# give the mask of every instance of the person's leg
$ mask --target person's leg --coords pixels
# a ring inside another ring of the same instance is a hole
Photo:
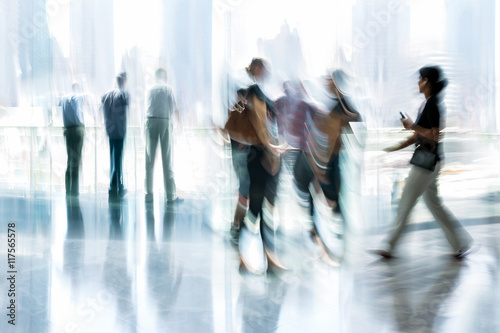
[[[444,232],[446,237],[454,251],[458,251],[468,249],[472,242],[472,238],[460,224],[450,211],[443,206],[441,198],[438,195],[437,180],[438,174],[438,170],[435,171],[435,177],[423,194],[424,201],[430,211]],[[439,170],[439,163],[435,168]]]
[[[263,241],[268,259],[277,267],[284,269],[286,268],[280,261],[276,246],[279,235],[281,232],[278,228],[279,226],[275,224],[274,213],[275,201],[277,194],[279,175],[279,171],[276,175],[267,174],[264,192],[264,197],[261,210],[261,221],[260,225]],[[282,163],[281,159],[280,163]]]
[[[115,173],[114,152],[114,148],[115,140],[109,138],[110,159],[110,182],[109,191],[108,189],[109,194],[116,194],[117,188],[115,181]]]
[[[249,146],[241,144],[231,139],[231,148],[233,168],[234,168],[239,184],[239,194],[232,226],[233,229],[238,229],[240,228],[247,211],[248,203],[250,180],[248,169],[247,161]],[[235,232],[235,237],[237,236]]]
[[[314,176],[311,168],[308,163],[306,156],[304,152],[300,152],[297,156],[294,166],[293,172],[294,176],[294,182],[298,190],[307,194],[309,185],[312,180]]]
[[[267,268],[267,260],[260,232],[261,225],[260,221],[262,217],[262,207],[266,183],[268,175],[269,175],[261,163],[263,152],[261,148],[252,147],[250,149],[248,159],[248,169],[250,177],[250,190],[249,194],[250,202],[248,211],[244,219],[244,223],[239,236],[239,251],[243,266],[250,271],[256,273],[263,273]]]
[[[322,183],[322,187],[324,191],[325,196],[331,201],[335,203],[334,211],[340,214],[339,196],[340,192],[341,180],[341,176],[339,162],[339,155],[332,155],[328,164],[327,177],[330,183],[326,185]]]
[[[245,224],[252,232],[256,232],[260,227],[257,223],[262,210],[262,206],[267,178],[269,175],[262,165],[260,161],[264,151],[255,148],[254,146],[250,148],[248,163],[248,168],[250,180],[249,193],[249,208],[245,220]]]
[[[264,204],[262,208],[262,218],[263,222],[267,223],[269,227],[273,227],[273,211],[275,204],[275,199],[277,195],[278,182],[279,178],[279,171],[276,175],[272,175],[268,174],[265,185],[264,192]]]
[[[432,181],[434,177],[434,173],[419,167],[413,166],[405,182],[405,185],[401,200],[398,207],[395,225],[390,233],[388,240],[389,247],[389,251],[393,251],[405,227],[406,227],[409,214],[416,203],[418,198],[420,197]]]
[[[294,184],[300,201],[299,204],[306,209],[308,209],[308,213],[312,218],[314,209],[312,201],[312,197],[309,191],[309,185],[314,178],[314,174],[310,166],[306,156],[304,152],[300,152],[298,155],[294,165]],[[313,225],[311,225],[309,229],[313,228]],[[312,219],[308,222],[312,223]]]
[[[122,168],[123,158],[123,154],[124,140],[123,138],[121,139],[117,139],[115,145],[115,155],[116,175],[116,179],[117,187],[119,192],[124,190]]]
[[[71,147],[72,143],[72,138],[71,133],[69,128],[64,128],[64,134],[66,147],[67,155],[67,166],[65,174],[65,190],[67,195],[71,193],[71,167],[72,151]]]
[[[72,148],[73,152],[73,158],[71,176],[71,194],[75,195],[79,195],[79,171],[81,162],[82,152],[83,145],[84,141],[85,130],[83,126],[79,126],[74,129],[74,139]]]
[[[79,169],[81,158],[81,153],[83,144],[84,128],[79,126],[78,127],[68,127],[64,129],[64,133],[66,140],[66,147],[68,159],[67,162],[67,168],[65,178],[66,194],[78,195],[79,189]]]
[[[153,185],[154,169],[156,153],[157,146],[159,138],[158,127],[155,121],[157,119],[147,119],[145,126],[146,145],[145,158],[145,188],[146,200],[151,201],[153,200]]]
[[[176,188],[173,169],[172,152],[172,125],[168,119],[160,119],[159,122],[160,130],[159,128],[160,137],[161,149],[163,172],[163,177],[165,194],[168,201],[175,200],[177,197],[176,192]]]
[[[115,169],[114,162],[114,139],[113,141],[110,137],[108,141],[109,143],[109,155],[110,165],[109,169],[110,185],[108,191],[110,192],[116,190],[116,187],[113,181],[115,179],[114,174],[114,167]]]

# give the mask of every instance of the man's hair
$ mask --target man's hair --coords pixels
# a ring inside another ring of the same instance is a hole
[[[163,78],[163,76],[167,77],[167,72],[164,68],[160,68],[156,70],[155,75],[156,80],[159,80]]]
[[[80,92],[80,86],[79,82],[74,82],[72,85],[72,89],[73,93],[77,93]]]
[[[119,88],[123,87],[124,84],[127,79],[127,75],[126,72],[123,72],[118,75],[117,74],[116,81],[117,83]]]

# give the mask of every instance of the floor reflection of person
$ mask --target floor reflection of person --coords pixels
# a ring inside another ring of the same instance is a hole
[[[67,232],[66,239],[82,239],[84,236],[84,227],[82,213],[79,198],[66,198],[67,222]]]
[[[236,327],[232,327],[232,332],[274,332],[278,330],[281,312],[283,305],[283,301],[286,297],[290,287],[289,283],[283,280],[281,276],[269,273],[265,281],[260,281],[257,283],[243,283],[240,289],[236,305],[241,315],[241,320]],[[265,284],[265,288],[259,291],[256,287],[260,283]]]
[[[64,267],[68,272],[71,278],[73,290],[79,287],[82,270],[84,266],[85,243],[84,240],[85,234],[82,213],[80,205],[79,197],[66,197],[67,226],[66,237],[64,242],[63,259]]]
[[[418,145],[431,145],[436,147],[437,161],[433,172],[419,166],[413,165],[407,178],[401,199],[398,208],[395,224],[387,239],[383,249],[375,251],[384,258],[391,258],[402,233],[408,222],[408,218],[420,195],[442,229],[457,258],[461,258],[468,253],[472,243],[472,238],[460,224],[450,211],[443,206],[442,201],[438,194],[437,184],[439,172],[441,170],[443,157],[441,146],[439,142],[441,130],[443,129],[442,113],[440,103],[440,94],[447,85],[447,81],[444,77],[439,67],[424,67],[419,70],[420,75],[418,83],[419,92],[425,95],[425,100],[420,107],[418,116],[415,122],[409,117],[401,119],[403,126],[407,129],[413,131],[412,135],[404,141],[394,146],[386,148],[386,152],[396,151],[407,147],[413,144]]]
[[[123,234],[123,228],[126,223],[126,218],[124,212],[125,207],[122,201],[109,202],[109,212],[110,226],[108,239],[106,249],[104,254],[103,277],[107,290],[116,300],[117,322],[119,320],[120,332],[130,332],[135,330],[137,326],[137,309],[132,296],[132,285],[133,281],[129,271],[128,265],[129,261],[127,257],[127,241]]]
[[[386,287],[393,295],[393,306],[394,316],[397,326],[398,332],[432,332],[435,327],[435,322],[436,316],[440,313],[440,309],[454,293],[458,286],[459,279],[462,268],[462,263],[455,261],[448,261],[447,263],[439,267],[438,271],[430,272],[438,276],[432,276],[433,284],[425,293],[421,291],[425,288],[414,288],[412,279],[404,276],[400,270],[393,269],[393,278],[386,280]],[[415,299],[420,299],[420,300],[415,307]]]

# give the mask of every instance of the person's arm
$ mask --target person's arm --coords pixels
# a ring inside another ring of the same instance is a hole
[[[414,133],[413,135],[409,137],[405,140],[393,146],[388,147],[383,150],[386,152],[392,152],[403,149],[415,143],[417,138],[417,133]]]
[[[99,107],[101,112],[102,120],[100,121],[103,126],[105,127],[108,115],[107,112],[106,102],[106,98],[107,94],[101,97],[101,103]]]
[[[92,100],[91,96],[87,94],[83,94],[82,97],[83,101],[81,103],[86,105],[93,119],[94,122],[94,126],[96,123],[96,112],[94,103]]]
[[[420,126],[415,123],[413,123],[411,119],[407,118],[402,120],[403,126],[407,129],[413,130],[417,135],[431,140],[437,141],[439,137],[439,130],[437,127],[437,137],[434,131],[434,128],[430,129],[425,128]]]
[[[176,124],[177,122],[177,126],[181,131],[182,129],[182,120],[180,115],[180,111],[178,107],[177,102],[174,96],[172,90],[170,93],[172,97],[172,102],[173,114],[175,118]]]
[[[434,99],[428,101],[422,113],[422,117],[424,117],[431,128],[427,128],[423,127],[416,123],[409,117],[401,120],[405,128],[413,130],[418,136],[429,140],[433,140],[434,142],[438,142],[439,138],[440,128],[440,112],[438,107]]]
[[[273,145],[276,144],[269,134],[267,126],[267,109],[265,101],[261,100],[254,93],[250,97],[250,103],[253,107],[254,112],[248,112],[248,118],[257,135],[264,146],[267,149],[271,152],[275,153],[275,149]]]
[[[340,98],[338,99],[341,110],[343,111],[342,118],[344,122],[359,121],[360,119],[360,114],[349,105],[346,103],[345,99]]]
[[[263,166],[270,174],[274,175],[279,171],[280,165],[280,161],[279,157],[280,153],[280,148],[276,146],[276,143],[270,134],[267,125],[267,107],[265,101],[258,98],[255,94],[251,94],[249,99],[251,107],[253,105],[253,112],[247,112],[248,118],[258,137],[264,145],[265,149],[261,162]]]

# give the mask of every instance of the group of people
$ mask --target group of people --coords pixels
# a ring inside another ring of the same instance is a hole
[[[255,57],[245,70],[253,83],[238,90],[238,101],[232,109],[225,127],[231,139],[233,165],[239,182],[239,194],[230,234],[231,239],[239,248],[242,264],[249,270],[256,273],[265,271],[271,265],[283,268],[287,267],[280,259],[276,244],[278,229],[274,224],[273,213],[277,191],[279,174],[283,163],[287,163],[294,179],[294,186],[300,206],[309,217],[308,230],[311,240],[326,250],[327,248],[322,242],[314,222],[314,198],[321,196],[327,204],[332,214],[341,212],[339,201],[341,177],[339,163],[339,154],[341,146],[341,132],[348,129],[349,122],[360,120],[360,114],[345,95],[345,90],[349,76],[341,70],[333,71],[324,84],[330,99],[325,110],[314,103],[307,97],[307,93],[300,80],[285,81],[283,85],[284,95],[275,101],[268,98],[261,87],[269,74],[265,59]]]
[[[262,86],[269,75],[267,63],[263,58],[254,58],[245,70],[250,83],[236,91],[237,101],[231,109],[224,130],[230,137],[233,166],[239,182],[239,193],[229,237],[238,247],[243,265],[252,272],[265,272],[270,264],[286,269],[276,250],[276,228],[273,215],[278,185],[278,178],[284,162],[293,175],[293,186],[299,206],[308,217],[308,236],[313,242],[328,252],[316,225],[315,205],[326,203],[328,213],[342,218],[340,156],[342,145],[341,133],[350,130],[349,123],[359,121],[361,117],[348,93],[351,77],[342,70],[334,70],[325,78],[324,89],[329,101],[319,106],[310,99],[301,81],[297,79],[283,82],[284,95],[276,100],[269,99]],[[440,68],[430,66],[419,69],[418,89],[425,97],[416,121],[402,114],[401,124],[413,133],[408,139],[384,150],[389,153],[416,144],[416,150],[398,209],[395,225],[381,249],[374,252],[386,259],[392,258],[399,239],[408,221],[408,216],[420,195],[444,232],[453,249],[455,257],[460,258],[468,254],[472,243],[472,238],[449,211],[443,205],[437,191],[437,181],[443,158],[442,147],[439,143],[440,135],[443,126],[440,96],[447,83]],[[172,88],[167,83],[167,71],[161,68],[156,71],[156,83],[148,92],[145,128],[145,202],[153,202],[153,173],[158,142],[161,148],[165,192],[167,203],[181,199],[177,196],[172,163],[172,119],[178,112]],[[109,198],[124,198],[127,191],[123,183],[123,150],[127,127],[127,116],[130,97],[126,90],[127,76],[123,73],[116,77],[117,88],[102,96],[101,103],[110,150],[110,175]],[[85,132],[82,107],[85,100],[78,84],[73,84],[73,94],[61,100],[68,159],[66,174],[66,193],[70,196],[77,196],[79,192],[78,177]],[[429,166],[416,161],[424,146],[432,146],[427,152]]]
[[[165,193],[167,202],[171,203],[182,199],[177,196],[172,163],[172,121],[174,116],[178,115],[178,110],[172,88],[167,83],[167,71],[161,67],[155,74],[156,83],[148,92],[145,128],[145,171],[145,202],[153,202],[153,177],[157,146],[160,144],[163,167]],[[110,183],[108,191],[110,200],[122,199],[127,193],[123,180],[123,155],[124,145],[127,129],[127,119],[130,96],[126,89],[127,79],[126,73],[121,73],[116,78],[116,88],[105,94],[101,99],[101,108],[104,117],[106,132],[109,138],[110,158]],[[65,179],[66,195],[71,196],[79,196],[79,168],[81,160],[85,131],[85,127],[83,107],[88,100],[85,95],[81,93],[79,83],[73,83],[73,94],[61,99],[60,104],[62,108],[63,120],[67,154],[67,165]]]
[[[320,107],[310,99],[300,80],[293,80],[283,83],[284,96],[274,101],[266,96],[261,86],[269,74],[263,58],[254,58],[245,70],[253,83],[237,91],[238,101],[231,110],[225,129],[231,139],[233,165],[239,182],[239,194],[229,238],[238,246],[242,265],[253,273],[264,273],[270,265],[286,269],[276,250],[276,236],[279,232],[274,223],[273,212],[281,163],[287,160],[292,171],[295,197],[304,211],[309,217],[308,229],[309,237],[328,254],[328,248],[317,231],[314,205],[327,202],[329,214],[342,216],[340,186],[342,180],[339,163],[339,153],[342,146],[341,133],[350,130],[349,123],[362,120],[360,114],[355,108],[348,93],[348,88],[351,77],[341,70],[332,71],[325,82],[325,89],[331,100]],[[453,257],[462,258],[471,251],[472,238],[452,214],[443,205],[438,195],[437,182],[443,156],[439,141],[443,123],[440,105],[440,94],[448,82],[439,67],[429,66],[420,69],[419,90],[425,97],[416,121],[403,114],[401,119],[403,127],[412,131],[412,135],[402,143],[385,149],[388,153],[415,144],[416,150],[398,209],[395,225],[383,245],[375,253],[386,259],[392,258],[399,239],[408,221],[408,216],[420,195],[443,230],[453,250]],[[423,153],[428,163],[421,163]],[[433,147],[422,153],[422,149],[428,146]]]

